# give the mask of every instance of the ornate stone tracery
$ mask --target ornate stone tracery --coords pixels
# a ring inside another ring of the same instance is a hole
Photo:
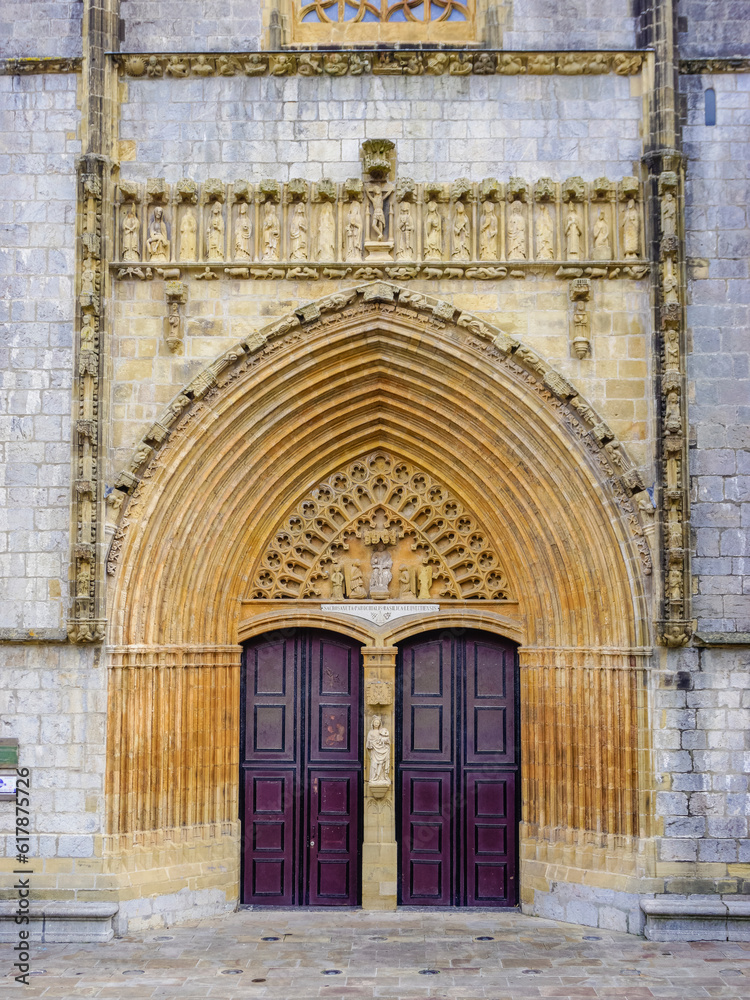
[[[314,487],[277,528],[253,572],[251,598],[394,599],[413,600],[450,599],[509,599],[509,587],[498,556],[484,528],[449,489],[416,466],[385,451],[377,451],[350,463]]]

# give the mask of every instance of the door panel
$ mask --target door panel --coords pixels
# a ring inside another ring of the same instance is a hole
[[[342,637],[300,630],[292,637],[267,636],[248,644],[245,651],[242,802],[243,830],[243,902],[274,905],[357,905],[359,893],[359,858],[362,763],[360,695],[360,658],[358,645]]]
[[[490,906],[515,906],[517,901],[516,794],[517,750],[515,743],[515,650],[509,642],[469,633],[461,637],[422,637],[405,644],[400,653],[400,694],[397,724],[400,850],[400,897],[402,904]]]

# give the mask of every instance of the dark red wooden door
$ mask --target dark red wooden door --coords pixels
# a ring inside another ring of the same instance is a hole
[[[427,636],[405,643],[400,652],[400,684],[398,740],[398,776],[400,819],[400,901],[407,905],[516,906],[517,900],[516,794],[518,763],[516,740],[515,650],[511,643],[485,635],[467,633],[461,637]]]
[[[243,903],[285,906],[298,905],[356,905],[359,897],[360,816],[362,766],[359,646],[344,637],[301,630],[292,635],[273,634],[247,644],[244,652],[241,811],[243,822]]]

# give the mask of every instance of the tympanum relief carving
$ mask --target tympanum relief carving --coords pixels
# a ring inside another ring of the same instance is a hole
[[[252,598],[309,598],[338,601],[386,600],[427,601],[438,599],[506,599],[511,596],[498,554],[480,523],[445,486],[408,462],[379,451],[349,464],[316,486],[279,525],[253,573]]]

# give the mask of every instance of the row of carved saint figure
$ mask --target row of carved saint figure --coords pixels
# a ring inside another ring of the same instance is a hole
[[[557,206],[544,203],[527,205],[517,199],[507,205],[488,200],[476,207],[459,199],[448,210],[432,197],[424,207],[405,200],[391,213],[382,204],[365,209],[357,199],[341,206],[340,214],[329,200],[313,206],[301,200],[285,207],[269,200],[258,206],[242,201],[227,209],[217,200],[203,210],[187,205],[170,209],[158,204],[151,207],[145,233],[134,202],[122,206],[120,258],[123,262],[218,261],[309,262],[360,261],[376,242],[380,253],[402,261],[539,260],[633,260],[641,257],[641,220],[638,204],[630,198],[620,213],[609,203],[593,206],[593,223],[588,237],[588,206],[570,202],[557,213]]]

